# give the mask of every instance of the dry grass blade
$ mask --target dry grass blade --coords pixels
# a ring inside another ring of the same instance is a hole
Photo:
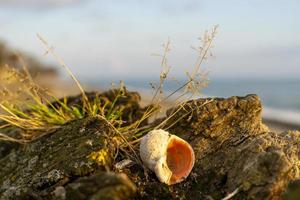
[[[99,116],[99,117],[107,122],[110,126],[121,138],[125,143],[127,147],[129,147],[133,154],[134,154],[135,158],[135,159],[137,162],[138,163],[141,165],[142,165],[142,163],[139,158],[139,157],[136,152],[133,148],[131,144],[128,141],[126,137],[124,137],[124,135],[112,124],[104,117],[103,116]]]
[[[207,31],[201,40],[201,44],[198,48],[194,48],[198,54],[195,64],[191,73],[187,72],[188,80],[168,95],[161,99],[159,98],[157,99],[158,94],[162,94],[163,86],[169,72],[170,66],[169,68],[167,56],[170,50],[170,40],[168,40],[164,46],[163,53],[162,55],[158,54],[161,58],[161,64],[162,70],[160,74],[160,81],[157,88],[155,88],[153,83],[152,86],[156,89],[151,101],[151,104],[155,104],[151,107],[148,107],[146,111],[137,124],[136,122],[135,131],[132,133],[138,138],[145,135],[137,130],[142,122],[156,115],[162,108],[164,103],[181,91],[183,91],[176,98],[173,102],[175,102],[174,107],[178,107],[178,109],[174,111],[166,118],[159,124],[152,129],[156,129],[163,128],[166,123],[170,120],[183,108],[187,101],[191,100],[194,96],[199,96],[200,92],[203,88],[207,86],[206,78],[207,74],[200,73],[200,68],[205,60],[206,60],[209,54],[211,54],[210,50],[212,46],[213,41],[217,33],[218,27],[217,25],[212,28],[210,35]],[[174,121],[177,122],[184,117],[190,113],[185,114]],[[167,129],[175,124],[174,122],[171,126],[167,127]],[[134,140],[132,143],[136,143]],[[187,94],[189,96],[187,99]],[[207,101],[204,105],[208,103]]]
[[[235,189],[232,193],[231,193],[226,196],[227,197],[222,198],[222,200],[227,200],[231,199],[239,192],[240,188]]]
[[[0,142],[1,140],[4,141],[13,142],[23,144],[29,141],[21,139],[16,139],[8,136],[4,134],[0,133]]]
[[[188,110],[185,114],[178,118],[170,125],[166,128],[165,129],[167,130],[174,126],[176,124],[181,120],[190,114],[197,109],[199,109],[199,108],[204,106],[213,101],[213,99],[212,99],[210,100],[209,100],[205,102],[199,106],[194,108],[189,111]],[[177,112],[176,113],[174,112],[170,117],[168,120],[170,120]],[[176,110],[179,111],[180,111],[180,109]]]
[[[49,53],[53,54],[52,55],[59,63],[67,72],[74,81],[79,89],[80,89],[81,93],[83,97],[83,99],[87,105],[86,105],[90,111],[91,109],[91,107],[88,101],[88,99],[84,90],[77,78],[74,75],[70,69],[65,63],[55,52],[52,47],[50,47],[48,43],[41,35],[37,34],[37,36],[42,43],[43,43],[46,48],[46,54]]]

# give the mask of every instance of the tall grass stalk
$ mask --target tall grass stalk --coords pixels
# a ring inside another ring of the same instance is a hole
[[[164,93],[164,86],[165,82],[169,77],[169,73],[171,68],[168,62],[168,55],[171,50],[171,43],[169,39],[163,46],[163,54],[155,54],[161,58],[161,69],[159,79],[159,83],[156,85],[152,84],[154,92],[149,105],[145,110],[140,119],[126,126],[122,126],[123,122],[121,118],[123,109],[115,106],[124,93],[125,86],[122,83],[114,100],[109,102],[97,96],[92,99],[88,98],[83,87],[70,69],[42,36],[36,35],[46,48],[46,54],[50,53],[54,57],[75,83],[81,92],[82,104],[74,105],[68,105],[68,98],[59,99],[46,90],[34,82],[24,62],[20,56],[20,62],[23,63],[23,73],[11,68],[6,67],[9,75],[8,79],[13,78],[20,84],[19,96],[29,101],[17,100],[13,102],[4,99],[0,99],[0,107],[4,113],[0,113],[0,119],[7,123],[1,124],[0,129],[8,128],[6,126],[15,126],[20,128],[25,131],[20,138],[14,138],[0,132],[0,140],[23,143],[30,141],[62,125],[71,120],[83,118],[87,116],[97,116],[107,122],[116,132],[123,142],[119,144],[118,148],[141,164],[139,157],[136,152],[136,145],[145,134],[151,130],[160,128],[169,129],[182,119],[191,114],[194,110],[211,102],[212,100],[207,101],[197,107],[186,110],[185,106],[187,102],[197,95],[201,94],[201,90],[207,85],[206,74],[200,69],[204,62],[211,54],[212,43],[217,33],[218,26],[214,26],[210,32],[205,32],[204,36],[200,39],[200,43],[199,47],[193,48],[197,53],[196,61],[191,71],[186,73],[187,77],[187,81],[182,84],[176,89],[165,96]],[[171,101],[175,102],[174,110],[157,125],[148,124],[143,122],[155,117],[158,113],[162,111],[163,106],[174,97]],[[2,87],[0,90],[0,95],[4,96],[12,92],[9,88]],[[175,114],[184,109],[186,113],[179,117]]]

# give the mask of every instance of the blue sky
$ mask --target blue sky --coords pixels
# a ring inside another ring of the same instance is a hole
[[[140,78],[158,76],[160,68],[158,58],[150,55],[154,53],[158,53],[162,50],[161,45],[169,37],[172,43],[172,49],[169,59],[173,75],[179,77],[192,68],[196,54],[190,47],[199,43],[197,39],[207,29],[211,28],[214,24],[219,24],[219,33],[215,41],[213,50],[215,57],[209,60],[203,67],[210,71],[211,77],[228,78],[295,78],[300,77],[300,0],[225,0],[166,0],[162,1],[148,0],[114,0],[110,1],[94,0],[0,0],[0,39],[6,42],[11,46],[26,51],[47,62],[55,62],[52,58],[43,56],[43,47],[36,37],[36,33],[43,35],[76,74],[84,78],[108,78],[115,79],[135,77]]]

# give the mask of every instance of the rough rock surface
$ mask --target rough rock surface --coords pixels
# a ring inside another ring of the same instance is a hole
[[[24,146],[18,146],[1,151],[0,164],[0,199],[208,199],[206,200],[221,199],[232,194],[231,199],[270,199],[275,200],[279,199],[292,200],[298,197],[300,173],[300,132],[294,131],[279,133],[271,133],[261,121],[261,114],[262,108],[259,98],[255,95],[249,95],[245,97],[233,97],[226,99],[201,99],[188,102],[183,109],[176,114],[173,121],[167,122],[166,127],[172,125],[169,130],[172,134],[176,134],[190,142],[194,149],[196,157],[195,166],[191,174],[184,182],[171,186],[160,183],[152,172],[148,171],[146,177],[142,167],[136,164],[124,168],[116,172],[106,172],[115,169],[112,166],[116,149],[114,139],[116,134],[108,124],[98,118],[88,118],[68,123],[60,129]],[[172,109],[167,113],[171,115]],[[117,158],[121,160],[125,158]]]
[[[300,177],[300,132],[294,131],[285,132],[278,134],[269,132],[267,127],[262,124],[261,117],[262,106],[257,95],[249,95],[245,97],[233,97],[226,99],[217,98],[213,100],[209,99],[201,99],[188,102],[182,110],[176,114],[175,119],[185,116],[174,125],[169,131],[182,137],[189,141],[194,149],[196,157],[195,166],[190,176],[183,183],[168,187],[158,182],[152,172],[149,182],[142,178],[140,171],[132,170],[133,178],[138,186],[139,190],[137,199],[209,199],[221,199],[230,194],[235,194],[233,199],[281,199],[289,182]],[[166,126],[167,127],[174,122],[171,120]],[[172,111],[167,112],[171,115]]]
[[[79,178],[74,182],[67,185],[64,192],[66,199],[80,199],[84,200],[89,199],[95,199],[93,200],[100,199],[130,199],[133,195],[135,193],[136,189],[135,185],[131,182],[125,174],[116,174],[112,172],[102,172],[92,176],[87,177]]]
[[[10,153],[0,159],[0,199],[58,199],[55,195],[59,191],[58,187],[68,186],[64,195],[67,197],[72,195],[74,184],[80,188],[80,181],[79,177],[83,177],[92,175],[100,171],[108,170],[111,166],[115,149],[113,139],[115,134],[111,127],[104,121],[102,121],[98,118],[88,118],[81,120],[71,122],[60,129],[33,142],[15,149],[11,149]],[[99,190],[115,193],[119,190],[127,190],[123,197],[111,199],[126,199],[134,192],[134,188],[125,177],[115,174],[104,174],[103,177],[106,177],[106,181],[98,182],[93,186],[95,191]],[[90,199],[100,199],[94,197],[101,196],[101,192],[98,191],[96,194],[92,195]],[[113,188],[114,185],[120,188]],[[81,181],[84,181],[84,177]]]

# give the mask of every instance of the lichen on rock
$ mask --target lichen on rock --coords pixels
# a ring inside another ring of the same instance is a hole
[[[0,160],[1,171],[0,172],[0,196],[4,199],[12,199],[21,198],[27,196],[32,196],[32,198],[48,198],[53,189],[58,186],[67,184],[68,182],[72,182],[75,177],[87,176],[94,173],[98,170],[105,170],[110,167],[115,151],[114,143],[108,140],[116,134],[109,125],[104,121],[96,117],[93,117],[71,122],[67,124],[58,130],[24,146],[12,151]],[[100,152],[105,150],[106,154],[102,163],[89,157],[94,152]]]

